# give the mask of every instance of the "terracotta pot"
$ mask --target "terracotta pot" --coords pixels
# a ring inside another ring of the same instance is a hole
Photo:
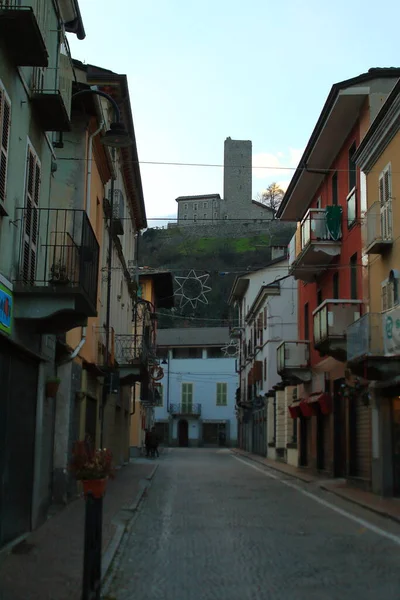
[[[58,382],[53,382],[49,381],[51,382],[46,382],[46,386],[45,390],[46,394],[46,398],[56,398],[58,390],[60,383]]]
[[[103,497],[105,494],[107,482],[107,477],[102,479],[86,480],[82,480],[83,489],[84,491],[84,495],[87,496],[90,492],[93,496],[93,497],[98,499]]]

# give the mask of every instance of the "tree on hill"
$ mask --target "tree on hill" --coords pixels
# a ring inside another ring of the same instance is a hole
[[[273,182],[262,192],[258,194],[257,199],[259,202],[269,207],[273,210],[275,214],[279,207],[284,196],[284,192],[276,182]]]

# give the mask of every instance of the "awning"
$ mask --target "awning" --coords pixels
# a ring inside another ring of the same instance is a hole
[[[300,408],[301,412],[304,417],[309,417],[313,416],[317,414],[318,406],[322,414],[326,415],[331,413],[332,409],[332,404],[330,395],[326,393],[318,392],[312,394],[308,397],[300,401]]]
[[[289,414],[292,419],[294,419],[300,417],[301,411],[300,406],[301,400],[294,402],[289,406],[288,407]]]

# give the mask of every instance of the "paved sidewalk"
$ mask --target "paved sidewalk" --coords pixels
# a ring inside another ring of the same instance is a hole
[[[84,519],[84,498],[78,498],[50,519],[26,539],[27,544],[22,545],[29,549],[33,545],[28,553],[12,553],[0,558],[0,600],[79,600],[81,586],[83,563]],[[158,465],[153,462],[139,459],[117,471],[116,479],[109,481],[103,509],[103,567],[111,561],[122,537],[128,519],[133,515],[132,511],[140,500],[146,488],[146,480],[151,479]],[[127,513],[119,512],[123,509],[129,509]]]
[[[334,494],[344,499],[385,517],[389,518],[400,523],[400,499],[396,498],[384,498],[372,493],[353,487],[342,479],[332,479],[328,481],[307,473],[304,469],[281,463],[271,459],[261,457],[239,449],[231,449],[232,452],[303,481],[307,483],[314,483],[321,488]]]

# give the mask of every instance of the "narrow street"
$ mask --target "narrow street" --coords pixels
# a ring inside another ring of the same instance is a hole
[[[157,472],[113,567],[112,581],[106,593],[107,600],[241,600],[254,599],[293,600],[351,600],[355,598],[397,600],[400,596],[400,525],[357,507],[323,491],[314,484],[307,484],[234,455],[227,450],[171,449],[162,454]]]

